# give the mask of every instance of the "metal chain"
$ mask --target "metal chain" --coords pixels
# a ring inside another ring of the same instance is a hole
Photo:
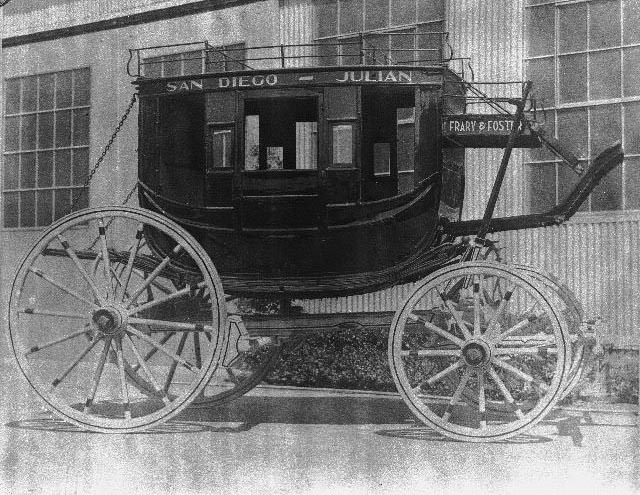
[[[137,94],[134,93],[128,106],[115,129],[97,161],[90,171],[88,176],[79,193],[73,200],[71,204],[69,213],[74,211],[83,195],[87,192],[89,184],[100,167],[119,133],[132,110],[137,100]],[[127,198],[126,202],[133,193],[133,190]]]

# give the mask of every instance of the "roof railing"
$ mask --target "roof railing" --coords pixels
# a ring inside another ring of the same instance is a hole
[[[126,72],[133,77],[168,77],[187,74],[297,67],[363,65],[380,65],[447,66],[453,59],[453,51],[448,42],[448,32],[373,32],[327,38],[311,43],[269,45],[252,47],[238,46],[215,47],[207,41],[188,42],[130,49]]]

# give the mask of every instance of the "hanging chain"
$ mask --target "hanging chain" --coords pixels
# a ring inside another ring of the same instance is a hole
[[[137,100],[137,94],[134,93],[128,106],[115,129],[97,161],[90,171],[79,193],[73,200],[71,204],[69,213],[74,212],[83,195],[86,194],[89,185],[93,177],[100,167],[114,142],[117,136],[131,112]],[[131,191],[124,202],[126,203],[134,191]]]

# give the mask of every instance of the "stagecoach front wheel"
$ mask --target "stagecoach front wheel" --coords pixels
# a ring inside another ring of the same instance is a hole
[[[542,419],[559,399],[568,379],[570,364],[570,340],[565,321],[555,309],[547,291],[541,284],[518,269],[490,262],[476,261],[451,265],[437,271],[416,285],[412,294],[402,305],[394,317],[389,338],[389,362],[396,385],[404,400],[419,419],[439,432],[454,439],[468,441],[497,441],[522,433]]]
[[[10,294],[9,337],[19,368],[33,388],[55,413],[84,429],[117,433],[141,430],[158,425],[177,414],[200,394],[224,357],[228,330],[224,296],[219,277],[208,255],[189,233],[175,223],[156,213],[136,208],[109,207],[83,210],[64,217],[49,228],[31,249],[20,265]],[[143,375],[151,390],[133,386],[132,374]]]

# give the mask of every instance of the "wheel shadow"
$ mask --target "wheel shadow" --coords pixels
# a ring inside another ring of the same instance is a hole
[[[144,431],[132,432],[127,432],[126,435],[148,435],[179,434],[202,433],[210,432],[217,433],[235,433],[248,430],[250,427],[244,424],[234,425],[213,425],[202,422],[186,421],[171,419],[160,425],[152,427]],[[99,434],[101,433],[86,430],[79,427],[74,424],[55,417],[39,417],[13,421],[5,423],[5,427],[25,430],[54,432],[60,433]]]
[[[434,442],[445,442],[466,444],[467,442],[450,438],[443,435],[427,427],[419,426],[409,428],[381,430],[374,432],[378,435],[387,437],[398,438],[409,440],[414,440]],[[518,444],[530,444],[547,443],[553,441],[549,437],[538,435],[521,434],[511,438],[502,440],[498,440],[484,443],[509,444],[513,445]]]

